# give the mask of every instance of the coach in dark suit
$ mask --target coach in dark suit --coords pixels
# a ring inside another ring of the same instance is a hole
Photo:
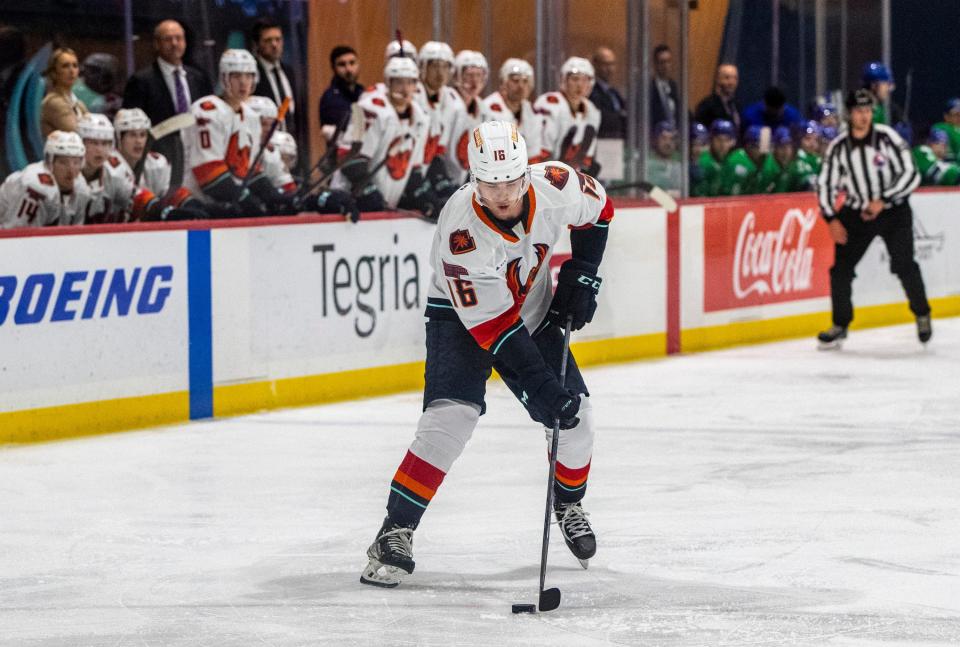
[[[672,53],[668,45],[660,44],[653,51],[654,67],[654,76],[650,82],[650,121],[652,125],[667,121],[678,124],[679,91],[676,82],[671,78],[672,72]]]
[[[742,126],[741,109],[735,95],[738,85],[738,70],[735,65],[727,63],[721,63],[716,70],[714,92],[702,100],[697,106],[694,120],[708,127],[717,119],[721,119],[730,121],[735,125],[737,132],[741,132]]]
[[[290,104],[283,123],[283,128],[299,141],[306,135],[306,116],[296,82],[292,67],[282,62],[284,43],[282,28],[277,21],[269,17],[257,19],[250,32],[251,47],[257,60],[259,80],[253,94],[271,98],[279,108],[285,97],[290,97]],[[299,162],[303,161],[305,155],[301,154]],[[304,151],[306,147],[300,145],[299,150]]]
[[[174,115],[188,112],[192,102],[213,92],[210,80],[204,72],[183,62],[186,40],[184,29],[176,20],[164,20],[154,28],[154,44],[157,56],[152,65],[138,70],[128,81],[124,90],[123,108],[142,108],[154,125]],[[165,155],[174,167],[171,186],[176,186],[182,177],[183,159],[183,145],[179,134],[172,134],[154,143],[153,149]]]
[[[612,79],[615,71],[616,59],[614,52],[606,47],[599,47],[593,55],[592,60],[596,77],[589,99],[597,107],[601,114],[601,122],[598,135],[604,138],[624,138],[626,133],[626,108],[624,99],[620,92],[612,85]]]

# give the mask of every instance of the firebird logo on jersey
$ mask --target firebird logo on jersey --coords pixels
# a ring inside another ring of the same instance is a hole
[[[249,169],[251,149],[249,145],[241,148],[239,145],[239,140],[238,133],[234,132],[230,137],[227,152],[225,157],[225,161],[232,173],[238,177],[246,177]]]
[[[544,173],[545,178],[558,190],[562,191],[566,184],[569,178],[569,170],[556,166],[546,166]]]
[[[201,109],[208,111],[212,111],[216,109],[216,104],[211,101],[205,101],[200,104]]]
[[[425,146],[424,159],[424,163],[428,164],[436,157],[439,146],[440,135],[437,135],[428,137]]]
[[[476,246],[475,241],[467,229],[461,229],[450,234],[449,243],[451,252],[455,255],[464,254],[475,250]]]
[[[541,243],[536,243],[534,246],[537,256],[537,262],[536,266],[532,268],[528,274],[525,282],[521,281],[520,272],[520,268],[521,258],[514,259],[509,262],[506,270],[506,276],[508,287],[513,295],[515,303],[523,303],[529,291],[533,284],[546,256],[549,249],[548,245]]]
[[[388,155],[386,163],[386,167],[391,178],[395,180],[400,180],[404,178],[408,169],[412,153],[410,148],[398,152],[394,152],[399,145],[404,141],[404,137],[398,137],[393,140],[388,148]]]

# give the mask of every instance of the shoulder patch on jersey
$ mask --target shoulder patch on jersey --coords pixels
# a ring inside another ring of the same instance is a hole
[[[460,229],[451,233],[449,239],[450,250],[455,255],[464,254],[476,250],[476,245],[475,241],[467,229]]]
[[[546,102],[549,103],[554,104],[558,104],[559,102],[559,98],[555,95],[551,94],[547,94],[545,98]]]
[[[121,162],[120,162],[119,158],[116,157],[112,155],[108,157],[108,160],[111,166],[115,168],[119,167]]]
[[[569,171],[563,167],[555,166],[546,166],[544,170],[544,177],[558,190],[562,191],[566,184],[569,178]]]
[[[212,111],[216,110],[216,104],[211,101],[204,101],[200,104],[200,108],[207,111]]]
[[[502,112],[503,110],[502,106],[498,103],[494,103],[490,105],[490,110],[494,112]]]
[[[374,97],[371,99],[371,103],[377,106],[382,107],[386,107],[386,103],[385,102],[382,98],[378,97]]]
[[[39,173],[37,177],[39,182],[44,185],[49,186],[54,186],[54,179],[49,174],[45,173]]]

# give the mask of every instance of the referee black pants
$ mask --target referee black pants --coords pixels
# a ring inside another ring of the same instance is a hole
[[[833,323],[846,328],[853,319],[852,293],[851,284],[856,275],[855,269],[873,239],[879,235],[885,243],[891,260],[890,269],[900,280],[908,298],[911,311],[917,316],[930,314],[930,310],[920,269],[914,258],[913,215],[908,202],[885,209],[874,221],[863,221],[859,210],[842,208],[837,216],[847,231],[847,244],[835,246],[835,261],[830,271]]]

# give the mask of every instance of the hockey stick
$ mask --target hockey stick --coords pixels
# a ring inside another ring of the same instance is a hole
[[[392,155],[395,154],[401,145],[411,138],[410,134],[406,133],[390,147],[383,158],[358,181],[353,183],[351,192],[356,198],[359,193],[376,174],[389,160]]]
[[[363,112],[358,103],[354,103],[351,108],[351,112],[338,124],[331,138],[326,152],[304,177],[305,179],[294,199],[301,201],[310,195],[317,189],[323,187],[330,178],[348,161],[355,157],[361,146]],[[353,142],[349,153],[340,161],[336,162],[338,141],[345,129],[349,125]],[[315,181],[309,181],[310,176],[317,171],[321,172],[321,176]]]
[[[637,188],[648,194],[648,197],[668,212],[673,212],[678,209],[678,205],[675,199],[658,186],[654,185],[649,182],[642,181],[640,182],[630,183],[618,185],[612,185],[606,188],[607,193]]]
[[[196,124],[196,119],[192,113],[187,112],[175,115],[153,126],[148,132],[148,138],[142,155],[134,167],[135,184],[139,185],[142,175],[147,157],[156,141],[176,132],[186,129]]]
[[[255,174],[255,170],[262,158],[268,144],[279,125],[284,119],[291,103],[291,97],[287,96],[283,100],[279,109],[277,118],[275,119],[267,133],[263,136],[260,147],[257,154],[252,162],[249,166],[246,174],[241,184],[241,190],[246,188]]]
[[[560,418],[556,417],[554,421],[553,432],[550,453],[550,459],[541,556],[538,603],[536,609],[542,612],[558,609],[562,595],[558,587],[544,589],[552,512],[560,427]],[[565,388],[572,320],[572,315],[567,318],[565,326],[562,357],[559,380],[561,388]],[[515,613],[531,613],[535,610],[532,605],[524,604],[514,604],[511,610]]]
[[[580,170],[588,150],[591,146],[596,136],[596,128],[592,125],[587,125],[584,129],[583,136],[580,143],[577,152],[569,165],[576,170]]]

